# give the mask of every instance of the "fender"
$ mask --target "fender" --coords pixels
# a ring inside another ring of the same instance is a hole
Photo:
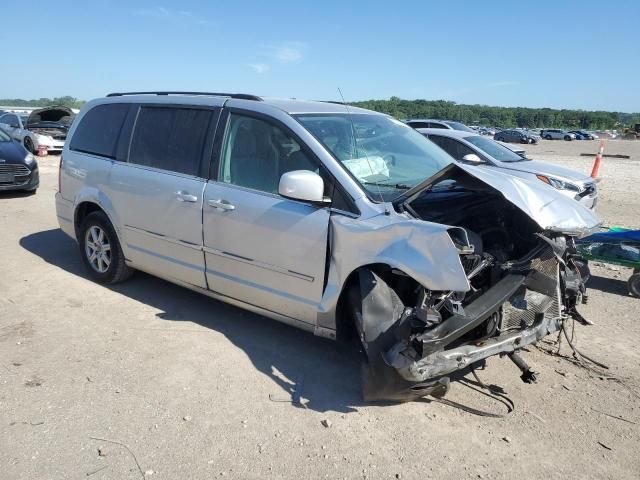
[[[327,282],[319,308],[317,323],[319,335],[325,330],[335,330],[337,304],[346,282],[350,275],[361,267],[378,263],[400,270],[428,289],[435,290],[466,292],[471,288],[460,259],[459,253],[450,235],[451,226],[408,218],[393,211],[387,215],[383,214],[367,219],[355,219],[340,215],[332,215],[330,221],[330,261]]]

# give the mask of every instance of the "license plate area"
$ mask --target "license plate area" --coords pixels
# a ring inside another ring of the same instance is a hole
[[[4,173],[0,173],[0,183],[14,183],[15,179],[15,176],[12,174]]]

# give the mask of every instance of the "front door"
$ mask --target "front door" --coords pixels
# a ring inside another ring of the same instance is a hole
[[[278,194],[279,177],[287,171],[304,170],[321,171],[318,163],[283,126],[264,119],[238,113],[231,113],[228,118],[217,179],[209,182],[205,188],[203,214],[204,242],[207,280],[210,290],[311,324],[315,322],[323,288],[328,236],[329,210],[303,202],[286,199]]]

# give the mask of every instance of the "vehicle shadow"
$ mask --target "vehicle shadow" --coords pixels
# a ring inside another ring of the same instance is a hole
[[[355,407],[363,404],[360,392],[360,373],[358,353],[353,346],[333,342],[316,337],[311,334],[221,302],[141,272],[137,272],[130,280],[121,284],[105,287],[160,310],[158,318],[171,322],[193,322],[223,334],[236,346],[244,351],[257,370],[271,379],[278,387],[270,397],[274,401],[287,401],[302,397],[304,405],[293,401],[294,405],[320,412],[331,411],[346,413],[355,411]],[[77,244],[57,228],[31,234],[22,238],[19,243],[26,250],[38,256],[48,263],[75,275],[88,278],[78,252]]]
[[[586,285],[588,289],[592,289],[601,291],[605,293],[615,294],[625,296],[629,296],[628,284],[627,283],[627,278],[615,279],[593,275],[592,273]]]
[[[0,191],[0,199],[9,199],[29,197],[35,195],[36,191],[9,190],[5,191]]]

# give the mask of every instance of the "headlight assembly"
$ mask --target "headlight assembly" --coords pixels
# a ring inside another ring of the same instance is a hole
[[[30,153],[25,156],[24,161],[26,165],[27,166],[31,168],[38,165],[37,164],[35,157]]]
[[[536,175],[537,178],[547,184],[557,189],[562,190],[566,190],[578,192],[581,190],[577,185],[556,178],[543,175]]]

